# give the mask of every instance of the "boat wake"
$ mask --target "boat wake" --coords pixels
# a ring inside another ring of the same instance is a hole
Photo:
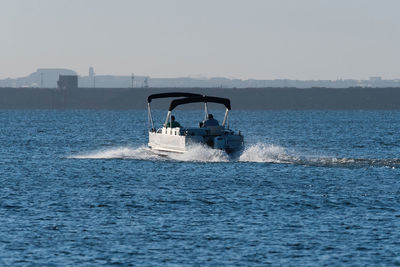
[[[68,156],[68,158],[73,159],[125,159],[148,160],[158,160],[161,158],[160,155],[154,154],[151,150],[144,146],[136,148],[128,147],[119,147],[108,149],[96,150],[92,152],[86,153],[81,153],[76,155]]]
[[[388,159],[356,158],[324,157],[304,156],[300,155],[294,151],[291,151],[281,146],[270,144],[258,143],[249,146],[239,155],[233,157],[228,155],[224,151],[209,148],[202,145],[196,145],[191,147],[186,153],[154,152],[145,146],[135,147],[118,147],[73,155],[66,157],[72,159],[124,159],[139,160],[162,161],[193,162],[246,162],[261,163],[284,164],[288,164],[308,166],[333,167],[367,167],[371,166],[376,167],[388,167],[395,168],[400,167],[400,158]]]
[[[220,150],[212,149],[208,148],[204,146],[199,145],[197,146],[193,146],[185,153],[160,152],[156,152],[151,150],[145,146],[135,147],[118,147],[109,149],[97,150],[92,152],[86,153],[82,153],[75,155],[69,156],[66,158],[75,159],[124,159],[147,160],[166,160],[194,162],[228,162],[232,159],[224,152]]]
[[[237,161],[246,162],[277,163],[282,164],[290,164],[307,166],[336,167],[358,168],[363,167],[388,167],[395,168],[400,167],[400,158],[375,159],[373,158],[354,158],[338,157],[304,156],[280,146],[269,144],[257,143],[259,144],[252,145],[245,149]]]

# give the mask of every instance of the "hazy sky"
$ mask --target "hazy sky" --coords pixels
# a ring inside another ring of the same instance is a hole
[[[349,78],[362,79],[371,76],[382,76],[386,78],[400,78],[400,0],[191,0],[0,0],[0,78],[25,76],[39,68],[67,68],[75,70],[81,75],[87,75],[89,66],[93,66],[97,74],[129,75],[133,73],[153,77],[216,77],[271,79],[283,78],[296,79],[326,79]]]

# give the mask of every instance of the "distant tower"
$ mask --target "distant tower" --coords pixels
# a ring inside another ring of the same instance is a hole
[[[134,85],[134,77],[135,79],[134,74],[133,72],[131,77],[132,83],[132,85],[131,85],[133,89]]]
[[[89,79],[92,80],[93,84],[94,89],[95,87],[95,74],[94,69],[91,65],[89,68]]]
[[[148,88],[148,83],[149,77],[145,77],[143,86],[144,88]]]
[[[89,77],[92,78],[93,78],[95,74],[94,69],[91,65],[89,68]]]

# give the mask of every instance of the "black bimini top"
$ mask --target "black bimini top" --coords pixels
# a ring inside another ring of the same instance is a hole
[[[191,103],[196,103],[201,102],[205,103],[209,102],[223,104],[229,110],[231,110],[231,107],[230,100],[226,98],[215,97],[209,96],[198,96],[194,97],[190,97],[173,100],[170,105],[169,110],[170,111],[171,111],[175,108],[180,105]]]
[[[161,98],[178,97],[200,97],[203,95],[194,93],[176,92],[168,92],[170,93],[165,93],[153,94],[149,96],[148,97],[148,102],[149,104],[152,100],[153,99]]]

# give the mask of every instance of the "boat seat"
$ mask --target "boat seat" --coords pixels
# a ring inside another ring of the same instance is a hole
[[[193,136],[193,135],[202,136],[207,135],[207,132],[205,128],[189,128],[185,129],[185,131],[186,135]]]

